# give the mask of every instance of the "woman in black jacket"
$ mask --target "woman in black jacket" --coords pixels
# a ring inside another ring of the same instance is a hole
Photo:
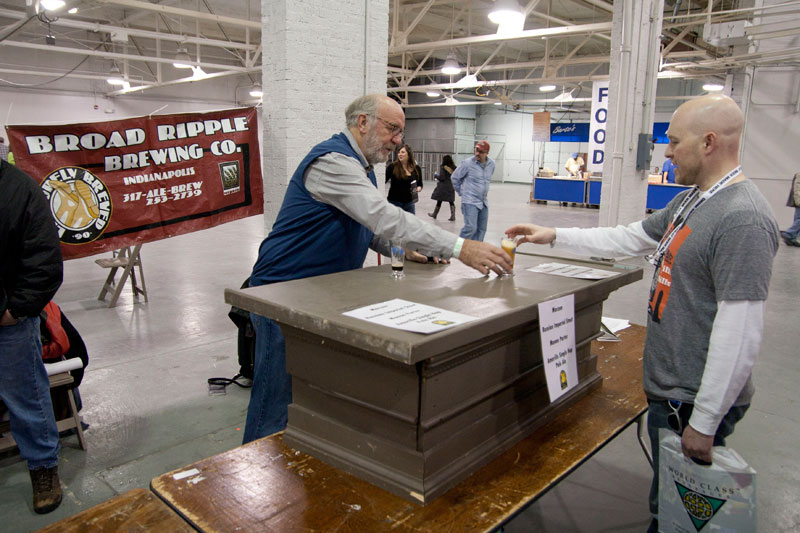
[[[415,204],[418,199],[418,192],[422,190],[422,175],[421,168],[415,163],[413,152],[409,145],[404,144],[398,152],[397,161],[386,166],[386,182],[391,182],[387,200],[391,203],[410,213],[415,214]]]
[[[455,221],[455,203],[454,205],[455,195],[454,188],[451,181],[451,175],[456,167],[452,158],[450,155],[445,155],[439,170],[435,175],[437,182],[436,187],[432,195],[432,199],[438,201],[433,212],[427,214],[435,220],[441,207],[442,202],[449,202],[451,215],[448,221]]]

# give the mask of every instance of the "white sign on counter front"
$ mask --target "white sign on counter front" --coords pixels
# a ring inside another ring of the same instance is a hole
[[[542,352],[548,390],[551,403],[578,384],[577,362],[575,344],[574,294],[538,304]]]

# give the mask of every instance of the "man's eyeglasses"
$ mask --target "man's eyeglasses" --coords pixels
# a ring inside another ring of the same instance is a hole
[[[395,123],[386,120],[378,116],[375,117],[382,122],[386,126],[390,133],[392,138],[393,138],[399,135],[401,138],[404,137],[404,129],[399,125]]]
[[[486,151],[482,151],[476,148],[474,151],[475,153],[484,154],[488,154],[488,152]]]

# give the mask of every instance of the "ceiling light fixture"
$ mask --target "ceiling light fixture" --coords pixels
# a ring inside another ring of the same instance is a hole
[[[702,86],[703,91],[704,90],[710,92],[716,92],[724,90],[724,86],[720,84],[712,83],[707,83]]]
[[[109,71],[109,75],[106,80],[108,84],[113,85],[124,85],[125,81],[122,75],[120,70],[115,63],[114,63]]]
[[[76,7],[74,7],[68,10],[69,15],[70,14],[74,14],[78,13],[78,8]]]
[[[565,92],[563,88],[561,93],[553,98],[553,101],[558,102],[568,102],[574,100],[573,94],[576,89],[577,88],[573,88]]]
[[[448,75],[456,75],[461,72],[461,68],[453,53],[449,53],[442,67],[442,73]]]
[[[494,7],[488,15],[490,21],[496,24],[509,24],[524,26],[525,14],[517,0],[497,0]]]
[[[174,68],[182,68],[187,69],[192,68],[192,60],[187,51],[185,47],[182,44],[177,50],[173,64]]]
[[[425,92],[428,97],[439,97],[440,95],[439,91],[429,90]]]
[[[478,87],[484,85],[484,82],[478,80],[476,74],[467,74],[456,82],[454,85],[459,88],[474,87]]]
[[[499,24],[496,33],[499,36],[503,36],[508,37],[513,36],[523,31],[524,27],[524,19],[521,18],[516,21],[511,22],[504,22]]]
[[[263,92],[261,84],[257,83],[250,89],[249,93],[251,97],[252,96],[257,98],[261,98],[263,96]]]
[[[39,6],[45,10],[53,11],[62,8],[65,4],[65,0],[41,0]]]
[[[539,91],[542,92],[550,92],[555,90],[557,86],[553,85],[543,85],[539,87]]]

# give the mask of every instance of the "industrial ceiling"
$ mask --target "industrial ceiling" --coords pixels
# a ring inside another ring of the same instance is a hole
[[[243,90],[261,81],[261,0],[67,0],[63,9],[48,11],[40,8],[40,0],[0,1],[0,86],[40,90],[63,90],[115,96],[128,93],[179,96],[190,84],[194,89],[230,77]],[[539,85],[554,84],[557,88],[544,99],[579,96],[591,80],[609,76],[613,2],[606,0],[520,0],[519,5],[526,15],[523,30],[503,36],[487,16],[496,3],[492,0],[389,0],[389,17],[387,90],[408,106],[423,101],[440,104],[459,102],[522,105],[541,100]],[[725,74],[753,65],[798,64],[800,45],[764,52],[759,45],[766,40],[800,35],[800,0],[765,7],[757,0],[665,0],[660,42],[662,72],[681,78],[724,79]],[[441,66],[450,55],[465,70],[453,77],[441,74]],[[189,55],[194,69],[176,69],[172,64],[182,48]],[[111,69],[119,69],[127,85],[110,86],[105,82]],[[236,102],[248,100],[246,90],[235,96]],[[420,96],[428,92],[440,94],[429,101]]]

